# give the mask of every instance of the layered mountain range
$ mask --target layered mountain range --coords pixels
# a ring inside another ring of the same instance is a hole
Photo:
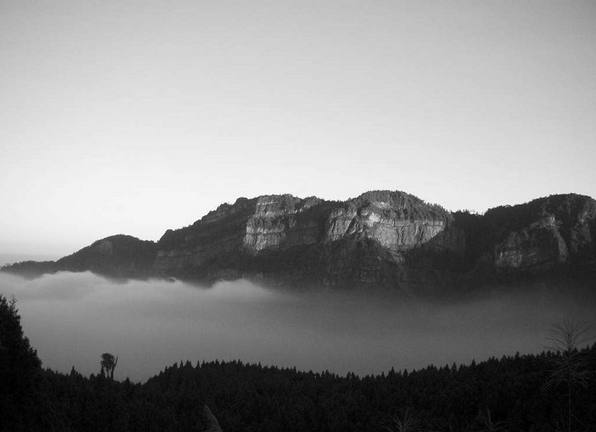
[[[31,277],[61,271],[87,271],[115,278],[175,278],[210,283],[223,279],[246,278],[283,286],[375,287],[398,290],[410,294],[437,293],[498,280],[535,279],[555,274],[596,280],[596,201],[588,196],[572,194],[546,196],[521,205],[497,207],[482,215],[465,212],[451,212],[401,191],[371,191],[346,201],[328,201],[314,197],[298,198],[291,195],[266,195],[251,199],[240,198],[232,204],[223,204],[188,227],[167,231],[157,242],[141,240],[124,234],[107,237],[57,261],[39,262],[27,261],[6,266],[1,270]]]

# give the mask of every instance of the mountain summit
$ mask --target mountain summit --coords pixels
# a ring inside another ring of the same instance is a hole
[[[467,282],[482,283],[497,279],[526,277],[535,278],[554,273],[596,278],[596,201],[587,196],[573,194],[548,196],[521,205],[497,207],[479,215],[463,212],[451,212],[401,191],[371,191],[346,201],[328,201],[314,197],[300,198],[289,195],[266,195],[251,199],[239,198],[232,204],[223,204],[188,227],[166,231],[158,242],[144,241],[124,234],[108,237],[54,262],[23,262],[3,267],[3,271],[32,276],[61,271],[91,271],[105,276],[125,278],[171,277],[210,283],[222,279],[250,278],[281,285],[367,286],[382,287],[412,293],[441,290]]]

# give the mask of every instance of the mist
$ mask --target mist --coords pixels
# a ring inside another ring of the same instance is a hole
[[[439,365],[468,362],[506,354],[539,352],[545,348],[549,326],[565,318],[589,320],[596,309],[594,303],[547,291],[526,293],[510,293],[454,304],[433,304],[351,293],[325,292],[294,293],[270,290],[247,281],[221,282],[208,289],[178,281],[170,282],[162,280],[114,282],[89,273],[68,273],[64,272],[31,280],[0,273],[0,294],[16,297],[24,330],[46,367],[67,373],[72,366],[84,374],[98,373],[100,353],[110,352],[120,357],[115,377],[144,380],[176,361],[236,360],[319,371],[327,370],[343,374],[350,371],[363,375],[397,369],[421,368],[429,364]]]

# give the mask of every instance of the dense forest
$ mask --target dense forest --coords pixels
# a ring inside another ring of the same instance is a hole
[[[0,295],[0,431],[203,431],[210,427],[203,410],[205,405],[214,413],[224,431],[551,431],[596,431],[596,344],[577,351],[583,329],[561,325],[552,341],[557,349],[534,355],[515,355],[464,365],[429,366],[415,371],[389,371],[381,375],[363,376],[308,372],[237,362],[182,362],[171,366],[142,384],[111,379],[116,358],[98,353],[98,374],[85,377],[73,369],[68,375],[43,369],[37,354],[23,334],[16,304]]]

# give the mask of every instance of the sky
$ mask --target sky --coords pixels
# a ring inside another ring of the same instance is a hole
[[[0,253],[65,255],[109,234],[124,233],[156,241],[166,229],[188,225],[222,203],[275,192],[342,200],[372,189],[401,189],[452,210],[469,209],[481,212],[496,205],[520,203],[548,194],[573,192],[596,196],[596,2],[592,1],[312,1],[130,1],[0,0]]]

